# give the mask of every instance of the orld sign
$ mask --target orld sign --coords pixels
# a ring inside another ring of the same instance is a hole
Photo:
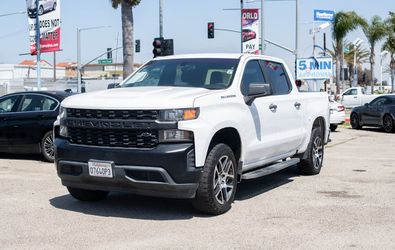
[[[333,75],[333,63],[332,58],[307,58],[305,59],[298,59],[297,62],[297,79],[300,80],[310,80],[327,79],[331,79]]]

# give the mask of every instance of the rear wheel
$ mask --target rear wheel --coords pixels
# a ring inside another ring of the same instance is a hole
[[[76,188],[67,187],[68,191],[69,191],[70,195],[77,199],[81,201],[97,201],[102,200],[106,198],[109,192],[105,191],[92,190],[88,190]]]
[[[339,125],[333,124],[331,124],[330,127],[331,132],[337,131],[336,130],[338,126]]]
[[[44,10],[43,6],[40,6],[38,12],[39,17],[40,16],[44,14]]]
[[[394,121],[390,115],[385,115],[383,118],[383,128],[385,131],[385,132],[389,133],[394,132]]]
[[[234,199],[237,184],[237,180],[236,176],[237,170],[236,160],[233,152],[230,147],[224,144],[219,144],[213,147],[208,156],[205,163],[197,192],[193,204],[196,209],[202,212],[214,215],[223,214],[229,210]]]
[[[352,113],[350,118],[350,122],[353,129],[360,129],[361,127],[359,117],[356,113]]]
[[[54,146],[53,133],[52,131],[48,131],[43,137],[41,141],[41,152],[45,159],[49,162],[54,162],[54,155],[55,151]]]
[[[317,128],[313,128],[309,145],[306,152],[303,158],[298,165],[299,172],[304,175],[314,175],[319,174],[322,166],[324,154],[324,145],[322,132],[320,127],[315,127]]]

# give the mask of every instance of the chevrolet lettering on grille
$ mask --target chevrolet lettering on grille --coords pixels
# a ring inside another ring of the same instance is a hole
[[[148,129],[152,128],[151,124],[149,123],[138,122],[119,120],[121,121],[111,120],[106,121],[104,120],[93,120],[71,119],[67,119],[65,122],[66,126],[70,127],[87,128],[103,128],[107,129],[112,128],[117,129],[127,129],[138,128],[136,129],[143,128]]]

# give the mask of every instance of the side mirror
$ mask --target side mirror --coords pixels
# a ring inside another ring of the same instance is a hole
[[[246,104],[250,106],[256,98],[270,95],[272,94],[271,91],[270,85],[268,84],[256,82],[254,82],[249,85],[247,95],[244,99],[245,99]]]
[[[121,85],[118,83],[110,83],[109,85],[108,83],[107,89],[110,89],[117,88]]]

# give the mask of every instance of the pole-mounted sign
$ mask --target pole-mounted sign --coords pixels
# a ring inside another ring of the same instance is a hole
[[[317,21],[330,22],[334,21],[335,13],[334,11],[330,10],[314,10],[314,21]]]
[[[260,24],[259,9],[243,9],[242,12],[242,35],[243,53],[256,54],[260,54]]]

